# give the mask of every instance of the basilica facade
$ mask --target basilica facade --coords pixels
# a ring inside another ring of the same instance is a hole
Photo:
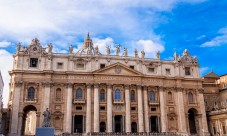
[[[22,47],[20,43],[17,46],[17,51],[13,56],[14,60],[13,68],[9,73],[11,77],[9,106],[10,112],[10,135],[34,135],[36,127],[42,127],[43,119],[43,112],[48,108],[51,113],[51,124],[54,128],[56,134],[67,133],[71,133],[116,132],[120,133],[151,132],[161,133],[162,132],[174,132],[185,135],[196,134],[200,135],[208,134],[208,129],[207,125],[202,84],[199,71],[199,65],[196,57],[192,57],[186,49],[181,55],[174,54],[174,60],[160,60],[160,53],[156,53],[156,58],[146,58],[145,51],[134,51],[134,56],[128,56],[128,52],[125,47],[121,53],[122,48],[117,44],[115,50],[106,45],[106,54],[101,54],[98,47],[93,46],[92,40],[88,34],[84,41],[83,47],[77,52],[73,51],[73,45],[69,46],[69,53],[56,53],[52,51],[53,45],[49,43],[46,48],[40,44],[38,39],[33,39],[30,45]]]

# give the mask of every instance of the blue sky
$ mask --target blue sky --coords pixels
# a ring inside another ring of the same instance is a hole
[[[8,85],[9,79],[8,72],[12,67],[12,55],[15,51],[16,44],[21,41],[23,45],[28,45],[36,36],[44,47],[49,43],[53,43],[55,52],[59,52],[66,53],[70,44],[74,45],[75,51],[80,48],[85,37],[88,31],[93,39],[94,45],[100,46],[101,53],[105,53],[105,46],[110,44],[113,53],[115,44],[120,44],[122,48],[126,47],[129,51],[129,55],[133,55],[135,47],[140,51],[144,49],[148,58],[153,58],[158,50],[161,52],[161,59],[168,60],[172,60],[174,51],[181,55],[184,49],[188,49],[190,54],[198,58],[200,66],[201,76],[212,70],[219,75],[227,74],[225,53],[227,50],[227,0],[123,0],[116,0],[112,1],[108,0],[35,0],[21,0],[19,4],[16,0],[2,0],[0,3],[0,69],[5,83],[3,99],[5,103],[8,99]]]

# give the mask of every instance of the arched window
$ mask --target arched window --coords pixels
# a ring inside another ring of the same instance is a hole
[[[151,91],[150,94],[150,100],[151,102],[155,102],[155,95],[154,91]]]
[[[30,99],[34,99],[35,97],[35,91],[34,87],[30,87],[28,90],[28,93],[27,98]]]
[[[105,90],[102,89],[100,92],[100,101],[105,101]]]
[[[116,89],[115,94],[115,100],[121,100],[121,93],[119,89]]]
[[[82,89],[80,88],[79,87],[76,91],[76,99],[82,99],[83,94],[82,93]]]
[[[189,103],[193,103],[194,102],[193,98],[193,94],[190,92],[189,91],[188,97]]]
[[[56,101],[60,101],[61,99],[61,89],[59,88],[57,88],[56,93]]]
[[[174,100],[172,98],[172,93],[170,92],[168,92],[168,100],[170,101]]]
[[[131,101],[135,101],[135,91],[133,89],[131,92],[130,99]]]

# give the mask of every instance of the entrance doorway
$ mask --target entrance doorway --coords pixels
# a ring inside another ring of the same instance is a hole
[[[37,110],[36,107],[33,106],[33,105],[30,105],[26,106],[23,110],[24,112],[22,120],[22,132],[21,130],[22,135],[35,135],[36,123],[37,117],[36,119],[36,114]]]
[[[83,115],[75,115],[74,118],[74,133],[83,133]]]
[[[100,125],[100,132],[105,132],[106,130],[106,126],[105,122],[101,122]]]
[[[150,119],[150,125],[151,123],[150,127],[150,131],[153,132],[158,132],[158,117],[156,116],[151,116]]]
[[[136,122],[132,122],[131,125],[131,132],[133,133],[137,133],[137,123]]]
[[[115,127],[115,132],[122,132],[122,115],[117,115],[114,117]]]
[[[196,123],[195,117],[197,113],[197,110],[192,108],[188,110],[188,120],[189,124],[190,134],[197,134]]]

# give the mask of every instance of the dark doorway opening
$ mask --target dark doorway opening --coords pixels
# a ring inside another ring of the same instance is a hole
[[[150,119],[150,125],[151,123],[150,128],[151,132],[158,132],[158,117],[156,116],[151,116]]]
[[[105,132],[106,130],[106,126],[105,122],[101,122],[100,125],[100,132]]]
[[[22,120],[22,126],[21,130],[22,128],[21,134],[24,135],[35,135],[36,121],[37,120],[36,115],[37,110],[35,106],[31,105],[29,105],[25,107],[24,108],[23,110],[24,112]]]
[[[115,125],[115,132],[122,132],[122,115],[117,115],[114,117]]]
[[[75,115],[74,120],[74,133],[83,133],[83,115]]]
[[[188,112],[188,117],[190,132],[190,134],[196,134],[197,132],[196,127],[195,116],[197,112],[195,109],[189,109]]]
[[[137,133],[137,123],[136,122],[132,122],[131,125],[131,132],[133,133]]]

